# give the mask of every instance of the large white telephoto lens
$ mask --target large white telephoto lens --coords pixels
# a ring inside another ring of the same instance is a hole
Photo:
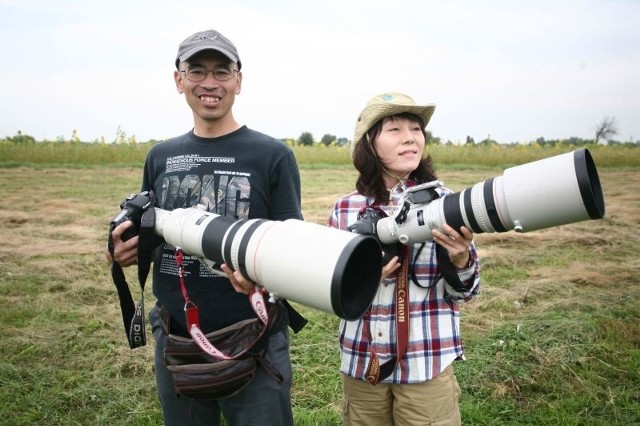
[[[462,225],[477,233],[504,232],[508,231],[527,232],[592,219],[602,219],[605,213],[604,199],[595,164],[588,150],[579,149],[572,152],[506,169],[502,176],[493,177],[461,191],[435,200],[427,204],[416,205],[411,208],[405,221],[398,225],[393,217],[381,219],[377,225],[377,235],[384,244],[399,241],[405,244],[430,240],[432,229],[441,230],[445,223],[458,230]]]
[[[195,208],[179,209],[168,211],[155,208],[156,218],[155,232],[169,244],[182,249],[185,253],[220,264],[225,263],[277,296],[331,313],[348,320],[358,319],[371,304],[381,278],[381,269],[370,267],[381,263],[381,248],[375,237],[356,234],[299,220],[273,221],[257,219],[237,220]]]

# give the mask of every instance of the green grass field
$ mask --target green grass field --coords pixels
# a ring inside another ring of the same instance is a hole
[[[462,308],[462,324],[467,360],[454,366],[463,391],[461,406],[464,425],[640,425],[640,220],[640,150],[609,147],[592,148],[608,206],[606,218],[524,234],[480,234],[475,237],[481,254],[482,296]],[[129,350],[122,328],[117,296],[102,252],[106,242],[108,224],[125,195],[138,190],[146,146],[15,146],[0,143],[0,340],[0,425],[158,425],[162,423],[153,377],[152,342],[144,348]],[[291,351],[294,368],[293,408],[297,425],[340,425],[341,390],[338,372],[337,317],[298,305],[311,322],[301,333],[292,336]],[[301,169],[305,220],[323,223],[335,198],[352,189],[355,177],[345,149],[321,147],[295,150]],[[558,154],[559,150],[529,147],[484,149],[438,146],[431,149],[441,179],[455,191],[501,173],[504,167]],[[135,267],[126,271],[130,282],[135,283]],[[146,294],[147,307],[154,303],[150,289]],[[133,287],[134,299],[139,299],[139,289]]]

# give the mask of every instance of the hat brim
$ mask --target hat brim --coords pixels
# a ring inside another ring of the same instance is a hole
[[[423,120],[423,125],[426,127],[432,116],[435,109],[435,104],[419,105],[380,104],[375,104],[367,107],[363,110],[357,124],[352,145],[357,144],[372,127],[380,120],[386,117],[403,113],[408,113],[415,114]]]

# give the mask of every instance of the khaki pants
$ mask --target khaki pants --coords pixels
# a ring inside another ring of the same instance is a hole
[[[453,367],[449,365],[439,376],[427,382],[412,384],[392,384],[380,383],[374,386],[365,381],[354,379],[342,374],[342,379],[344,396],[343,407],[343,418],[345,426],[413,426],[423,425],[438,426],[461,425],[458,401],[461,392],[453,371]]]

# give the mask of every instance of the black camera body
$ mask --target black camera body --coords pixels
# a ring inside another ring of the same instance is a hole
[[[400,256],[399,243],[393,243],[383,244],[378,237],[377,228],[377,224],[379,220],[387,216],[383,211],[375,207],[367,206],[358,214],[356,222],[348,227],[347,230],[353,233],[374,236],[381,246],[382,254],[382,266],[386,265],[394,256]]]
[[[134,225],[126,230],[121,237],[121,241],[125,241],[139,234],[142,217],[147,208],[153,205],[155,198],[152,191],[145,191],[140,193],[127,196],[120,205],[121,211],[111,220],[109,230],[109,236],[115,228],[121,224],[129,220]]]

